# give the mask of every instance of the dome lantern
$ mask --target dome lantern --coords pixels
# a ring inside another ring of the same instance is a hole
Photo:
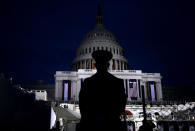
[[[103,17],[101,11],[101,7],[102,6],[98,5],[97,10],[98,10],[96,18],[96,24],[100,24],[103,25]]]

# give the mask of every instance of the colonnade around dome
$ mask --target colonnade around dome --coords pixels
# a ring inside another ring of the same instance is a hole
[[[82,60],[77,63],[72,65],[72,69],[73,71],[77,71],[79,69],[95,69],[95,61],[92,59],[85,59],[87,60]],[[128,70],[128,63],[127,63],[124,61],[119,60],[115,59],[112,59],[109,63],[110,65],[108,70]]]

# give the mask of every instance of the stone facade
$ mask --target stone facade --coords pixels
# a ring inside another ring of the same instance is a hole
[[[123,79],[124,83],[125,90],[128,98],[128,101],[134,100],[139,101],[141,101],[142,96],[141,93],[142,93],[141,89],[141,85],[143,85],[145,90],[145,96],[146,100],[157,101],[161,101],[162,99],[162,94],[161,77],[159,73],[142,73],[142,71],[140,70],[110,70],[109,72],[118,78]],[[68,99],[66,100],[77,101],[80,99],[78,97],[83,80],[91,76],[96,73],[96,70],[86,69],[80,69],[77,71],[57,71],[55,75],[55,99],[61,101],[63,100],[66,101],[65,99],[62,99],[63,95],[64,81],[65,81],[69,80],[70,82],[71,87],[70,88],[71,92],[69,93],[70,99]],[[134,98],[132,97],[131,92],[130,84],[131,80],[134,80],[136,84],[135,88],[136,88],[135,94],[133,96],[137,96],[137,99],[136,97]],[[156,96],[154,100],[152,100],[151,95],[151,89],[148,84],[150,82],[154,83],[155,91],[154,95]]]

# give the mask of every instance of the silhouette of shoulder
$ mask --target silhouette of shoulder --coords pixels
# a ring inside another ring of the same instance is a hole
[[[94,81],[95,79],[95,81],[99,80],[103,80],[107,79],[105,80],[116,81],[122,81],[122,79],[116,77],[108,72],[107,72],[103,74],[97,73],[90,77],[85,79],[86,82]]]

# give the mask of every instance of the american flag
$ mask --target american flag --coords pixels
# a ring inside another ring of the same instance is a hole
[[[153,88],[155,88],[153,84],[150,85],[151,91],[151,95],[152,101],[155,101],[155,89]]]
[[[137,97],[137,83],[135,82],[130,82],[132,81],[129,82],[130,88],[130,97]]]

